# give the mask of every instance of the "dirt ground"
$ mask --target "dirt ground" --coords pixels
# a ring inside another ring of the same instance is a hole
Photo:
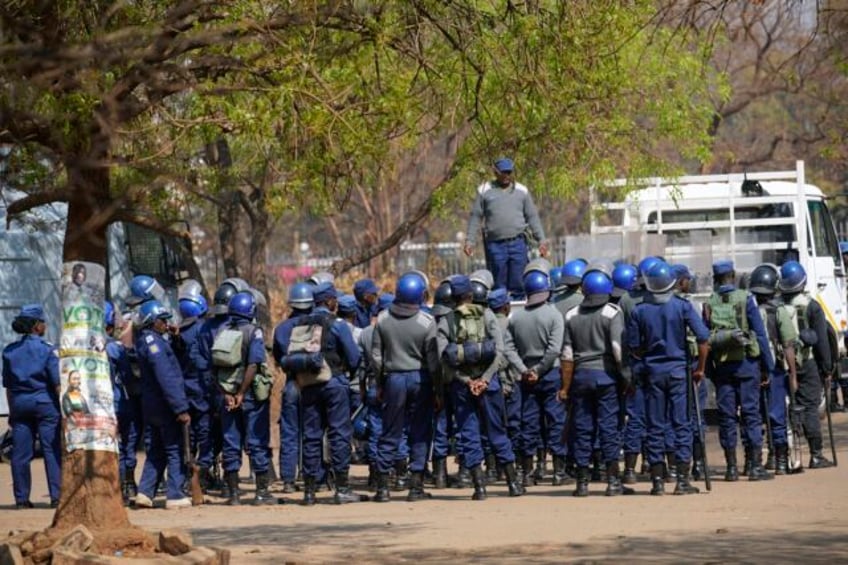
[[[639,483],[636,496],[605,498],[601,482],[590,485],[594,495],[586,499],[571,498],[571,487],[536,486],[525,497],[510,499],[501,485],[489,487],[490,498],[482,503],[469,500],[471,490],[435,490],[433,500],[409,504],[400,492],[390,504],[360,503],[338,507],[327,503],[331,495],[325,491],[318,496],[326,503],[307,508],[295,504],[300,495],[285,495],[292,503],[274,507],[229,507],[218,503],[179,511],[130,510],[130,521],[153,532],[166,528],[184,528],[192,533],[197,544],[228,547],[236,564],[340,562],[482,562],[537,563],[633,561],[667,561],[693,563],[738,562],[839,562],[848,555],[848,414],[834,414],[840,466],[760,483],[723,483],[716,428],[710,428],[710,461],[714,472],[713,492],[693,496],[648,497],[649,483]],[[8,531],[41,529],[49,525],[53,511],[48,508],[41,460],[33,463],[35,510],[14,510],[9,464],[0,465],[0,538]],[[353,471],[361,481],[367,469],[358,465]]]

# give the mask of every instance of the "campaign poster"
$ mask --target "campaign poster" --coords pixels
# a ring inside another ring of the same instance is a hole
[[[63,264],[62,281],[62,326],[59,350],[60,360],[61,392],[60,404],[63,416],[64,444],[67,451],[84,450],[118,451],[117,427],[109,363],[106,350],[106,337],[104,325],[105,271],[101,265],[77,261]]]

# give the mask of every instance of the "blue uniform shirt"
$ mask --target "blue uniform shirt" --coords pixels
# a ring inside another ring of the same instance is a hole
[[[764,364],[763,368],[771,375],[774,371],[775,365],[764,324],[753,296],[749,294],[746,303],[746,313],[749,329],[755,333],[760,350],[760,358],[746,358],[740,361],[734,362],[716,363],[715,370],[712,376],[723,377],[735,376],[740,377],[751,377],[760,375],[760,362]],[[735,285],[727,284],[719,287],[718,294],[724,294],[736,290]]]
[[[371,318],[376,315],[377,304],[369,305],[363,302],[357,301],[356,304],[356,315],[354,320],[354,324],[356,327],[363,328],[368,327],[371,323]]]
[[[343,363],[347,364],[347,369],[351,370],[355,370],[358,366],[360,362],[360,352],[358,347],[347,324],[344,321],[336,319],[330,328],[330,336],[328,347],[338,353]],[[314,309],[313,313],[316,314],[322,313],[333,316],[331,312],[323,306],[319,306]]]
[[[208,410],[209,406],[207,401],[208,391],[208,363],[206,359],[201,353],[201,331],[204,324],[197,320],[180,328],[179,338],[182,342],[182,346],[178,350],[178,358],[185,383],[186,391],[189,402],[193,408],[202,411]]]
[[[58,353],[55,346],[46,341],[41,337],[33,334],[29,334],[24,336],[18,341],[7,346],[3,352],[2,384],[6,390],[13,394],[21,395],[26,394],[39,396],[39,400],[56,400],[58,395],[56,391],[60,384]]]
[[[136,350],[141,371],[142,403],[145,417],[154,423],[163,423],[174,419],[177,414],[185,412],[189,409],[182,373],[177,359],[169,343],[159,334],[151,329],[143,329],[136,343]]]
[[[657,375],[670,375],[674,377],[685,377],[687,368],[686,364],[687,356],[686,329],[690,329],[700,344],[709,340],[709,332],[702,320],[690,302],[677,296],[666,296],[667,300],[656,300],[649,294],[642,303],[638,304],[631,314],[625,333],[625,340],[631,354],[640,357],[649,377]]]
[[[134,378],[131,365],[129,353],[124,344],[112,337],[107,338],[106,351],[110,367],[110,376],[113,387],[113,402],[116,412],[119,410],[119,404],[129,398],[127,387],[127,383],[131,383]]]

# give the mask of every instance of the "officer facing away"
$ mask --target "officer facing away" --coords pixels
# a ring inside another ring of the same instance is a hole
[[[716,387],[716,398],[720,420],[720,443],[725,452],[726,466],[725,481],[738,481],[738,471],[736,459],[737,427],[740,413],[746,444],[746,459],[750,462],[748,466],[749,481],[768,480],[774,477],[762,467],[763,424],[760,409],[761,375],[771,375],[775,369],[765,329],[754,299],[746,290],[736,289],[734,263],[728,259],[715,262],[713,268],[715,290],[704,305],[704,319],[711,332],[710,337],[711,377]]]
[[[691,303],[672,293],[677,280],[672,268],[664,262],[658,261],[643,276],[648,293],[632,313],[626,328],[626,338],[630,354],[641,362],[645,370],[643,386],[645,395],[648,437],[646,441],[652,481],[651,495],[664,495],[665,464],[664,459],[665,437],[668,424],[672,426],[675,443],[675,459],[677,467],[677,482],[674,493],[680,495],[699,493],[698,489],[688,482],[692,452],[692,433],[688,402],[688,359],[686,334],[687,329],[693,333],[698,343],[698,366],[692,372],[692,380],[699,383],[704,376],[708,347],[709,333]]]
[[[549,251],[538,212],[527,187],[513,180],[514,162],[508,158],[500,158],[494,164],[495,179],[485,182],[478,187],[468,223],[464,251],[466,255],[472,256],[478,231],[482,226],[487,268],[494,275],[494,288],[507,288],[515,298],[523,298],[522,274],[528,261],[528,244],[525,234],[528,227],[539,244],[539,253],[545,257]]]
[[[830,467],[834,464],[824,457],[822,449],[823,445],[821,426],[818,415],[818,407],[822,394],[822,378],[832,373],[832,354],[828,337],[828,326],[821,306],[804,290],[807,278],[804,268],[797,261],[788,261],[782,265],[778,286],[782,293],[782,306],[789,314],[798,333],[799,340],[796,346],[797,386],[790,381],[790,393],[794,392],[796,405],[802,412],[802,424],[811,453],[809,468],[813,469]]]
[[[34,445],[36,434],[40,437],[45,464],[51,507],[58,506],[61,483],[61,442],[60,429],[61,419],[58,400],[60,384],[57,349],[45,340],[46,318],[41,304],[28,304],[23,307],[12,323],[12,329],[23,337],[3,349],[2,383],[6,392],[12,438],[11,467],[16,508],[23,509],[34,507],[30,501],[31,485],[30,464],[34,455]]]

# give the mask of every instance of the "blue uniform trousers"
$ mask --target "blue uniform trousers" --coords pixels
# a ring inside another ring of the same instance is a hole
[[[463,456],[463,465],[468,468],[472,468],[480,464],[484,458],[482,435],[486,436],[498,463],[503,464],[514,462],[515,458],[512,445],[507,436],[505,422],[505,409],[499,380],[496,375],[490,382],[486,391],[479,396],[474,396],[466,383],[456,380],[450,382],[450,389],[456,411],[456,419],[459,432],[459,449]]]
[[[192,407],[188,410],[191,418],[191,444],[192,452],[196,454],[196,462],[199,467],[206,468],[211,468],[213,461],[213,450],[211,432],[211,415],[209,410],[202,410]]]
[[[432,459],[444,459],[448,457],[450,453],[450,441],[455,432],[454,413],[455,415],[453,396],[448,389],[444,399],[444,404],[441,411],[434,415],[434,429],[432,455]]]
[[[627,417],[623,432],[623,450],[625,454],[641,454],[647,432],[646,423],[646,416],[645,412],[646,408],[644,382],[645,377],[638,377],[632,392],[626,399],[626,409]]]
[[[645,387],[647,425],[647,446],[648,460],[651,465],[665,462],[666,430],[669,425],[673,427],[675,440],[674,451],[676,459],[679,463],[687,463],[691,462],[693,437],[687,395],[687,381],[685,376],[663,375],[651,375],[647,380]]]
[[[566,446],[562,437],[566,416],[566,406],[556,398],[561,383],[558,368],[554,368],[533,384],[529,384],[523,380],[521,384],[522,406],[521,451],[525,457],[535,456],[537,450],[546,446],[556,456],[566,456]]]
[[[368,416],[369,430],[368,455],[369,463],[377,465],[379,456],[379,439],[382,434],[383,428],[383,413],[385,404],[377,400],[378,390],[375,384],[368,388],[366,394],[366,403],[369,408]],[[405,429],[403,438],[398,447],[398,451],[396,457],[396,461],[405,461],[409,455],[408,435]]]
[[[246,450],[254,472],[260,474],[267,472],[269,468],[268,446],[270,439],[270,409],[268,401],[257,402],[254,397],[252,391],[248,390],[244,397],[242,404],[238,409],[229,411],[222,407],[221,414],[221,423],[223,435],[223,448],[222,452],[223,468],[225,472],[239,471],[242,463],[242,447]]]
[[[423,472],[425,468],[432,434],[433,402],[433,392],[430,376],[421,371],[388,373],[383,384],[382,397],[384,402],[383,415],[383,429],[378,442],[378,469],[380,473],[388,473],[399,456],[400,445],[403,441],[404,431],[407,430],[409,445],[409,470],[413,472]]]
[[[604,461],[610,463],[617,461],[619,457],[620,442],[619,417],[619,401],[616,387],[612,378],[607,375],[600,376],[601,371],[579,370],[575,373],[570,395],[571,423],[574,450],[572,454],[578,467],[586,467],[590,465],[592,452],[596,445],[601,449]]]
[[[784,446],[788,444],[787,431],[787,422],[786,401],[788,393],[788,374],[781,370],[775,372],[770,379],[769,388],[769,406],[765,407],[769,418],[771,427],[773,444],[776,446]]]
[[[31,474],[30,465],[34,455],[34,443],[37,434],[41,442],[50,500],[58,500],[60,495],[61,479],[61,440],[60,429],[61,419],[59,409],[55,401],[48,397],[41,398],[37,395],[11,394],[10,423],[12,439],[11,468],[15,501],[21,503],[29,501],[31,490]]]
[[[133,472],[137,465],[137,451],[140,439],[143,433],[143,410],[141,404],[141,397],[136,395],[122,398],[119,404],[117,414],[119,438],[119,467],[122,475],[128,472]]]
[[[523,272],[528,262],[528,250],[526,241],[522,235],[514,239],[503,241],[485,241],[485,252],[487,269],[492,273],[494,281],[493,289],[506,288],[514,299],[520,299],[524,297],[523,280]]]
[[[170,421],[151,423],[146,426],[147,436],[146,458],[138,488],[139,492],[153,500],[157,484],[167,468],[167,482],[166,497],[170,500],[180,499],[184,497],[182,490],[185,480],[182,453],[182,432],[181,425],[175,420]]]
[[[712,379],[716,387],[716,399],[719,416],[719,437],[721,447],[726,450],[735,449],[738,441],[737,428],[739,421],[737,409],[741,412],[743,441],[746,446],[756,450],[762,448],[763,439],[762,426],[762,417],[760,411],[760,379],[752,376],[748,377],[717,376]]]
[[[300,392],[293,377],[286,381],[282,394],[281,410],[279,422],[280,436],[280,444],[279,463],[281,479],[287,483],[292,483],[296,480],[298,463],[300,458],[301,415],[300,400]]]
[[[702,380],[697,386],[697,390],[700,412],[697,414],[698,420],[692,420],[692,428],[694,441],[700,442],[700,438],[698,432],[697,422],[700,421],[700,427],[706,434],[706,421],[704,416],[708,399],[708,386],[706,382]],[[693,402],[691,408],[690,414],[694,415],[695,410],[694,401]]]
[[[514,453],[521,453],[522,449],[520,444],[521,438],[521,418],[522,400],[520,384],[516,383],[513,387],[509,395],[504,396],[505,415],[506,421],[505,423],[508,437],[513,447]]]
[[[343,375],[334,375],[328,382],[309,386],[301,390],[301,408],[303,412],[303,471],[305,476],[321,479],[323,466],[323,437],[326,429],[330,449],[331,467],[336,474],[348,472],[351,458],[351,444],[353,432],[349,401],[349,380]]]

